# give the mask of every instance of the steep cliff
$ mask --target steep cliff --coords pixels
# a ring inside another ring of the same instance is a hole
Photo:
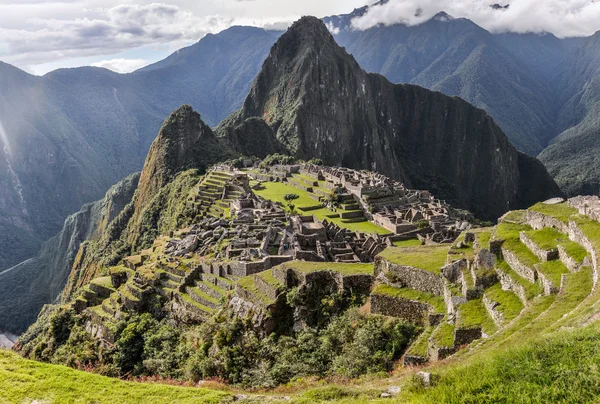
[[[131,200],[138,182],[139,173],[128,177],[110,189],[102,200],[85,205],[79,212],[66,218],[62,231],[46,242],[38,255],[0,274],[0,322],[7,331],[18,333],[23,331],[34,321],[43,305],[54,302],[63,290],[81,243],[87,240],[93,240],[105,231],[108,225],[123,209]]]
[[[217,130],[223,135],[251,118],[264,120],[281,143],[293,154],[301,158],[319,157],[327,164],[375,170],[405,182],[412,187],[428,189],[457,206],[468,209],[485,218],[494,218],[513,208],[522,207],[561,193],[544,168],[518,152],[487,113],[458,98],[453,98],[412,85],[394,85],[379,75],[366,73],[346,51],[338,46],[322,21],[312,17],[304,17],[293,25],[273,47],[240,111],[225,121]]]

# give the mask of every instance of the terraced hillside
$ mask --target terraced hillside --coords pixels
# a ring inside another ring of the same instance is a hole
[[[332,366],[326,370],[292,368],[281,376],[276,364],[258,361],[247,346],[256,343],[266,348],[259,355],[276,355],[272,344],[305,344],[317,353],[314,340],[343,357],[348,346],[334,348],[324,335],[346,318],[352,324],[370,324],[382,332],[380,342],[392,341],[398,346],[379,348],[378,370],[395,371],[395,376],[357,384],[353,389],[333,387],[332,398],[348,397],[368,401],[381,395],[419,401],[453,401],[446,396],[459,389],[475,397],[490,386],[456,383],[456,371],[473,372],[475,367],[509,354],[505,348],[527,349],[549,338],[563,338],[567,330],[589,327],[600,311],[600,295],[596,289],[600,227],[600,198],[574,198],[568,201],[553,200],[502,216],[494,227],[467,227],[454,241],[437,243],[431,235],[439,224],[433,212],[428,213],[428,227],[414,230],[406,223],[394,224],[407,233],[395,234],[373,223],[375,209],[397,197],[387,193],[365,198],[355,195],[350,181],[345,188],[301,171],[288,172],[290,165],[269,170],[231,171],[219,169],[209,171],[188,194],[185,211],[193,217],[190,226],[157,238],[151,247],[126,258],[83,287],[67,306],[57,307],[20,339],[18,349],[28,357],[79,366],[80,344],[93,348],[83,357],[101,368],[111,369],[107,358],[115,357],[118,367],[132,342],[130,334],[152,320],[166,329],[156,330],[168,352],[179,352],[183,345],[168,346],[169,333],[193,352],[202,352],[204,364],[201,377],[223,377],[230,383],[248,386],[264,372],[277,379],[259,385],[272,387],[293,380],[293,375],[357,375],[373,372],[367,369],[345,374],[340,359],[317,359]],[[237,367],[222,358],[228,352],[247,365],[249,373],[237,376],[217,370]],[[171,361],[176,377],[186,381],[190,366],[203,366],[183,358]],[[153,362],[155,357],[133,359],[133,372],[162,372]],[[309,237],[295,231],[296,225],[320,234]],[[293,400],[304,400],[316,392],[301,392]],[[272,401],[283,399],[275,394],[267,398]],[[71,324],[69,328],[57,328],[56,324]],[[414,212],[411,219],[419,221],[421,216]],[[355,339],[365,331],[357,329]],[[75,349],[76,356],[64,356]]]

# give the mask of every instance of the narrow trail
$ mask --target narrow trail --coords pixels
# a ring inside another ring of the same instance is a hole
[[[14,270],[15,269],[16,269],[22,265],[27,263],[35,259],[36,258],[31,258],[18,264],[1,272],[0,271],[0,276],[1,276]]]

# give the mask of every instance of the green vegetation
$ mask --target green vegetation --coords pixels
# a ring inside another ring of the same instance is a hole
[[[510,322],[520,314],[524,307],[522,302],[515,294],[510,291],[503,290],[499,282],[485,291],[485,296],[491,300],[499,304],[495,309],[503,314],[504,324]]]
[[[524,210],[516,210],[510,212],[503,217],[503,221],[508,222],[519,223],[523,223],[525,216],[526,211]]]
[[[531,240],[539,247],[544,250],[551,250],[556,249],[558,244],[563,241],[568,241],[568,236],[559,232],[559,231],[553,228],[544,228],[539,230],[533,230],[524,232],[525,236],[526,236]]]
[[[284,165],[289,164],[293,164],[297,162],[297,159],[293,156],[275,153],[267,156],[261,161],[260,166],[262,168],[270,167],[274,165],[282,164]]]
[[[527,246],[517,239],[509,239],[503,244],[503,248],[513,253],[521,263],[531,268],[540,261],[537,256],[532,253]]]
[[[280,265],[284,268],[291,268],[306,273],[321,271],[331,271],[339,273],[343,275],[359,275],[364,274],[369,275],[373,275],[374,268],[372,263],[349,263],[327,262],[292,261]]]
[[[531,230],[530,226],[520,224],[501,222],[496,228],[495,239],[502,240],[519,239],[521,232]]]
[[[276,301],[270,298],[261,292],[257,287],[255,283],[254,275],[250,275],[245,277],[244,277],[237,280],[236,283],[238,286],[251,292],[255,297],[259,298],[264,305],[267,306],[274,303]]]
[[[435,329],[436,328],[432,326],[428,326],[411,346],[407,352],[408,355],[419,356],[419,357],[428,358],[429,339],[432,335],[432,334]]]
[[[368,221],[358,222],[353,223],[340,218],[333,218],[330,216],[334,216],[340,212],[334,212],[326,208],[314,209],[303,211],[303,207],[314,207],[321,204],[319,201],[310,197],[310,193],[306,191],[288,184],[276,182],[266,182],[262,184],[263,188],[254,191],[258,196],[275,202],[279,202],[285,205],[287,202],[284,197],[289,194],[295,194],[299,196],[294,201],[294,206],[301,211],[300,214],[314,215],[320,220],[328,220],[343,228],[353,231],[357,231],[365,233],[369,233],[388,234],[388,231]]]
[[[439,274],[442,267],[445,265],[449,249],[449,245],[425,245],[427,246],[405,247],[390,247],[383,251],[380,255],[383,259],[387,260],[395,264],[413,267],[429,271],[435,274]]]
[[[445,313],[446,307],[442,297],[429,293],[421,292],[413,289],[405,288],[398,288],[383,284],[379,284],[373,289],[372,294],[384,295],[387,296],[426,303],[432,306],[437,313]]]
[[[403,240],[392,242],[393,246],[398,247],[406,247],[421,246],[422,242],[418,239],[409,239],[407,240]]]
[[[578,212],[577,210],[569,206],[567,202],[563,202],[563,203],[551,205],[542,203],[539,203],[529,208],[529,210],[544,214],[544,215],[552,217],[568,225],[568,222],[570,217],[577,214]]]
[[[528,301],[541,294],[543,290],[539,284],[530,282],[526,279],[517,274],[506,262],[502,261],[497,264],[498,269],[506,274],[521,286],[522,286],[525,292],[526,298]]]
[[[463,366],[449,367],[438,372],[439,380],[430,388],[424,389],[416,384],[401,395],[401,399],[413,403],[462,402],[466,403],[495,402],[549,403],[553,402],[570,403],[595,402],[600,394],[600,374],[595,370],[600,359],[600,352],[597,348],[600,344],[600,327],[596,323],[582,330],[561,332],[551,337],[541,337],[523,346],[516,348],[498,350],[470,361]]]
[[[455,328],[454,324],[446,322],[442,322],[436,329],[432,336],[433,341],[437,347],[454,347],[454,334]]]
[[[564,249],[568,256],[575,260],[578,263],[582,263],[585,258],[588,254],[586,250],[577,243],[570,241],[564,241],[560,243],[560,244]]]
[[[12,352],[0,349],[0,403],[22,403],[36,400],[40,402],[67,403],[163,403],[167,402],[190,403],[219,403],[232,396],[228,393],[202,388],[190,388],[148,383],[126,382],[117,379],[72,369],[63,366],[41,363],[25,359]]]
[[[561,283],[561,279],[563,274],[569,273],[569,272],[565,265],[560,261],[556,260],[554,261],[543,262],[537,265],[537,269],[556,287],[560,287]]]
[[[578,227],[583,233],[588,240],[595,246],[598,251],[600,251],[600,223],[587,217],[577,215],[571,219],[576,223]]]
[[[474,299],[476,300],[471,300],[459,306],[457,319],[456,323],[456,327],[459,328],[469,329],[481,326],[482,330],[485,334],[490,335],[497,331],[497,326],[487,311],[483,302],[482,299]]]

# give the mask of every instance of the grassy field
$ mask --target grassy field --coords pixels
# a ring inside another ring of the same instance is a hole
[[[431,246],[406,247],[390,247],[383,251],[380,256],[389,261],[395,264],[408,266],[429,271],[436,274],[440,274],[440,270],[445,264],[450,245],[437,245]]]
[[[305,273],[320,271],[331,271],[340,273],[343,275],[360,275],[362,274],[373,275],[374,271],[373,263],[347,263],[325,262],[292,261],[280,265],[284,268],[292,268]]]
[[[254,193],[261,197],[275,202],[279,202],[287,206],[288,202],[284,199],[286,194],[295,194],[299,197],[291,202],[296,208],[302,210],[302,207],[311,207],[321,204],[317,200],[310,198],[309,192],[284,183],[268,182],[262,183],[264,188],[260,190],[255,190]],[[369,233],[388,234],[388,231],[370,222],[345,223],[342,218],[333,218],[327,217],[338,213],[324,208],[303,212],[308,215],[314,215],[320,220],[326,219],[334,223],[343,228],[353,231],[359,231],[365,233]]]
[[[16,354],[9,351],[0,349],[0,403],[30,403],[36,399],[40,403],[105,403],[109,404],[118,403],[217,403],[230,401],[231,395],[223,392],[201,388],[190,388],[157,384],[128,382],[75,370],[62,366],[41,363],[24,359]]]

